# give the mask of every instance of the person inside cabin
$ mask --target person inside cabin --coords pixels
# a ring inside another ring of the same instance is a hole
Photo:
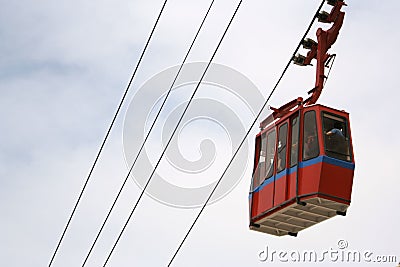
[[[298,141],[296,138],[292,144],[291,150],[290,154],[291,152],[291,166],[295,165],[297,163],[298,159]]]
[[[283,157],[286,156],[281,153],[281,152],[283,148],[282,147],[282,143],[280,140],[278,143],[278,153],[277,168],[277,172],[282,171],[280,170],[284,169],[283,163],[284,161]]]
[[[343,128],[341,124],[339,123],[335,123],[333,128],[329,131],[325,133],[328,138],[329,143],[327,147],[336,152],[343,155],[347,154],[346,149],[346,139],[343,133]]]
[[[283,160],[281,156],[279,155],[278,154],[277,167],[277,172],[279,172],[284,169],[283,162]]]
[[[316,157],[319,153],[319,148],[317,139],[316,135],[316,131],[310,131],[305,133],[304,148],[304,158],[305,160],[310,159]]]
[[[266,164],[265,159],[266,155],[265,151],[261,150],[260,153],[260,157],[257,170],[257,183],[255,187],[259,186],[263,181],[263,180],[265,177],[265,166]]]
[[[345,138],[341,129],[334,128],[330,130],[331,131],[326,132],[326,135],[331,136],[335,136],[340,139],[345,139]]]
[[[266,177],[268,178],[272,176],[273,175],[274,167],[274,162],[273,153],[272,156],[268,159],[266,163],[267,165]]]
[[[318,156],[319,154],[319,150],[318,137],[316,118],[315,111],[310,111],[305,113],[304,118],[304,126],[303,147],[303,160],[306,160],[314,158]]]

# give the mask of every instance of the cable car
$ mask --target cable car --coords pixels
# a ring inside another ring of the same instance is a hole
[[[299,55],[293,58],[294,63],[303,66],[309,65],[312,59],[317,59],[317,78],[315,88],[308,93],[312,94],[308,99],[298,98],[278,108],[270,108],[274,111],[260,125],[261,130],[255,140],[255,155],[253,173],[249,196],[250,216],[250,229],[278,236],[287,235],[297,236],[298,232],[337,215],[345,215],[350,204],[355,164],[354,159],[349,116],[347,112],[315,103],[321,94],[326,77],[324,73],[326,66],[334,56],[327,54],[328,50],[336,40],[344,18],[344,12],[340,10],[345,3],[339,0],[331,0],[327,3],[333,6],[331,13],[323,12],[319,13],[318,20],[322,22],[333,23],[332,27],[325,31],[320,28],[317,32],[318,42],[308,39],[303,41],[303,47],[310,50],[306,56]]]

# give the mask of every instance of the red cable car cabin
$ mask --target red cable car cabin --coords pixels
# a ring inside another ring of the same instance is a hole
[[[254,168],[250,196],[250,229],[276,235],[296,235],[299,231],[339,214],[344,216],[350,203],[354,169],[355,165],[353,156],[351,134],[348,113],[320,105],[303,106],[300,101],[299,105],[276,122],[266,125],[266,120],[261,124],[266,126],[256,137],[256,144]]]
[[[249,198],[250,210],[250,229],[275,235],[296,235],[300,231],[336,215],[345,215],[350,204],[354,170],[355,166],[354,162],[349,117],[347,112],[327,107],[316,103],[323,89],[325,76],[324,71],[332,58],[327,52],[337,38],[340,29],[343,23],[345,13],[341,11],[342,6],[347,5],[341,0],[328,0],[328,4],[333,6],[330,13],[322,12],[317,15],[319,21],[325,23],[333,23],[332,27],[326,31],[319,28],[317,31],[318,43],[310,39],[302,40],[303,47],[310,50],[306,56],[295,56],[293,60],[295,64],[304,66],[309,65],[312,59],[316,58],[316,85],[310,92],[311,96],[304,101],[300,98],[294,100],[277,109],[272,107],[273,113],[261,123],[261,131],[256,137],[254,168]]]

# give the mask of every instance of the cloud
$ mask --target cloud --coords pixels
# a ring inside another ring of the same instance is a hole
[[[1,132],[0,147],[0,207],[3,213],[0,223],[2,261],[5,266],[41,266],[48,263],[110,121],[163,1],[42,1],[5,1],[0,11],[0,105]],[[397,211],[398,179],[396,169],[398,142],[396,135],[400,130],[396,118],[398,91],[397,71],[399,35],[396,19],[399,2],[391,0],[383,4],[377,1],[349,2],[345,24],[332,51],[338,54],[331,76],[321,97],[321,102],[350,112],[356,163],[356,173],[353,191],[353,202],[346,217],[336,218],[302,232],[297,239],[272,237],[248,231],[247,195],[250,183],[250,172],[226,198],[206,209],[177,258],[175,266],[258,266],[257,253],[266,246],[315,249],[334,245],[340,237],[345,237],[354,248],[369,249],[385,254],[396,254],[398,234],[395,229],[399,217]],[[309,22],[320,1],[245,1],[214,61],[234,68],[250,78],[266,96],[278,77]],[[152,266],[165,266],[198,211],[173,209],[145,197],[114,254],[109,266],[130,266],[134,264]],[[122,149],[122,115],[118,120],[91,182],[54,266],[75,266],[80,264],[126,173]],[[180,63],[210,2],[171,1],[167,7],[128,97],[146,80],[163,69]],[[231,1],[217,1],[189,61],[208,61],[236,3]],[[131,180],[88,266],[97,266],[102,263],[139,193],[137,186]],[[277,106],[306,93],[314,84],[314,70],[291,66],[270,104]],[[315,27],[310,31],[310,37],[314,37]]]

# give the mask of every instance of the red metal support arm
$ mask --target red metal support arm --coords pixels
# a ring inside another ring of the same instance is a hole
[[[304,104],[307,105],[315,104],[321,93],[324,85],[325,75],[325,65],[330,56],[327,52],[336,41],[344,20],[345,12],[341,11],[342,6],[346,5],[344,1],[340,0],[328,0],[328,4],[333,5],[330,13],[324,12],[320,13],[318,16],[319,21],[326,23],[333,23],[333,25],[326,31],[319,28],[316,33],[318,42],[309,39],[303,40],[303,47],[310,50],[306,57],[302,56],[293,59],[295,63],[302,66],[311,65],[311,61],[315,58],[317,60],[316,73],[316,82],[314,88],[308,92],[311,96],[303,102],[303,98],[298,98],[278,108],[274,108],[270,107],[273,113],[269,116],[260,124],[260,128],[263,128],[276,119],[281,117],[288,113],[293,108],[298,105]]]
[[[311,47],[311,50],[309,51],[305,60],[305,65],[309,64],[314,57],[317,61],[316,74],[316,81],[314,89],[310,91],[312,94],[305,102],[305,104],[310,105],[316,103],[322,91],[324,85],[325,75],[325,66],[326,62],[330,56],[327,52],[336,41],[340,30],[343,24],[345,13],[346,12],[340,11],[342,6],[346,4],[342,1],[336,1],[336,2],[330,13],[322,22],[333,23],[332,27],[326,31],[319,28],[317,31],[318,44]]]

